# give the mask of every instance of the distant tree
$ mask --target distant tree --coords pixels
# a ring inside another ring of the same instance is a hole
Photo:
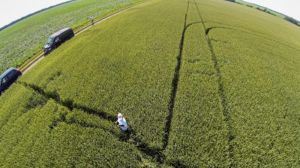
[[[224,0],[226,1],[233,2],[237,2],[234,0]]]
[[[291,17],[286,16],[284,19],[298,26],[300,26],[299,20],[298,22],[296,19],[295,19]]]
[[[261,11],[265,12],[265,9],[264,8],[256,7],[256,9]]]
[[[266,8],[256,7],[256,9],[266,13],[270,14],[274,16],[277,16],[275,14],[270,11]]]
[[[274,16],[277,16],[275,14],[268,10],[265,11],[265,12]]]

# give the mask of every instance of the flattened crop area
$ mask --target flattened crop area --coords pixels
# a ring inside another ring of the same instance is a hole
[[[43,60],[0,98],[0,166],[27,167],[148,167],[295,167],[299,166],[300,148],[300,112],[300,89],[298,85],[300,81],[299,70],[300,58],[299,43],[294,38],[300,37],[300,33],[291,26],[272,18],[266,23],[260,23],[266,16],[228,2],[193,0],[184,1],[174,0],[157,0],[139,5],[86,31],[53,52]],[[133,132],[129,135],[122,134],[114,123],[117,112],[125,113]],[[261,28],[275,23],[284,28],[281,33],[286,33],[286,37],[272,33],[281,30],[272,28],[268,29]],[[247,22],[242,19],[231,20],[236,14],[251,20]]]

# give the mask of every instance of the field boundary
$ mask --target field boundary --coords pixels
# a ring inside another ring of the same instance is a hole
[[[80,29],[74,32],[75,34],[75,36],[77,36],[82,33],[86,31],[95,25],[99,24],[111,18],[127,11],[137,6],[145,3],[148,2],[147,0],[145,1],[143,1],[133,4],[121,9],[107,15],[98,20],[96,20],[95,19],[94,24],[89,23],[88,25],[84,26]],[[25,74],[39,62],[43,59],[45,58],[45,56],[43,52],[41,53],[39,50],[39,54],[27,59],[31,61],[24,61],[26,62],[19,67],[18,67],[20,71],[24,74]]]

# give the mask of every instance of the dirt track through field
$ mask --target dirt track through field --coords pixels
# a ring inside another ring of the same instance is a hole
[[[142,3],[136,4],[120,10],[120,11],[113,13],[97,21],[94,21],[94,24],[91,24],[83,28],[76,32],[75,31],[75,36],[77,36],[82,33],[86,31],[95,25],[99,24],[113,17],[125,12],[145,2],[142,2]],[[39,55],[31,61],[27,63],[23,67],[19,70],[23,73],[21,74],[25,74],[29,71],[35,66],[42,60],[46,57],[45,56],[44,53],[42,53]]]

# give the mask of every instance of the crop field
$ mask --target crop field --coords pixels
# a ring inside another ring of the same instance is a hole
[[[96,20],[105,16],[111,13],[133,4],[139,2],[139,0],[103,0],[99,1],[95,0],[78,0],[73,2],[62,5],[42,12],[38,14],[21,21],[10,27],[1,31],[0,32],[0,39],[6,39],[0,41],[0,72],[1,72],[12,66],[18,67],[25,61],[33,56],[40,51],[43,46],[47,41],[48,37],[53,33],[65,27],[70,27],[77,29],[89,23],[90,21],[88,17],[93,16]]]
[[[300,167],[300,86],[300,29],[279,18],[236,4],[219,0],[151,0],[138,5],[82,33],[55,50],[32,69],[0,97],[0,167]],[[123,134],[114,123],[118,112],[125,114],[131,128],[131,134]]]

